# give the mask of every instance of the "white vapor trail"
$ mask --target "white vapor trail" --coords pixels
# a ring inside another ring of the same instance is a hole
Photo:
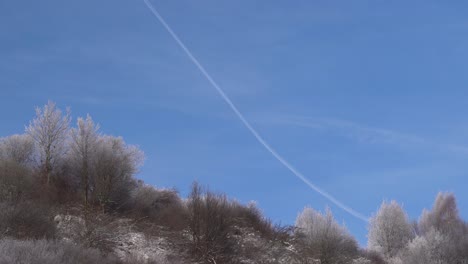
[[[302,173],[297,170],[263,139],[263,137],[255,130],[222,89],[194,56],[191,52],[179,38],[155,8],[148,0],[144,0],[145,3],[150,10],[181,48],[209,82],[217,91],[222,98],[229,106],[238,118],[262,146],[269,152],[283,165],[305,184],[340,208],[357,218],[366,222],[368,221],[368,218],[343,203],[325,191],[315,185],[306,178]]]

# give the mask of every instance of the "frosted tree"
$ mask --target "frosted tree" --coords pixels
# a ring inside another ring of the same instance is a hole
[[[431,237],[435,233],[444,238],[444,243],[440,243],[442,248],[438,251],[443,253],[444,263],[468,263],[468,229],[466,223],[460,218],[455,197],[452,193],[439,193],[436,198],[435,202],[431,211],[424,210],[418,224],[421,233],[426,239]]]
[[[72,153],[71,157],[74,161],[74,165],[81,181],[82,186],[84,193],[85,206],[87,206],[89,201],[89,194],[91,190],[91,180],[93,172],[92,164],[94,159],[99,138],[98,129],[99,131],[99,125],[95,125],[91,117],[87,115],[86,119],[78,118],[77,123],[77,128],[72,128],[71,133],[72,140],[71,147]]]
[[[384,202],[382,204],[376,215],[370,219],[368,238],[368,248],[381,254],[387,259],[394,257],[414,236],[413,228],[406,214],[400,205],[395,201],[391,201],[390,203]]]
[[[423,234],[430,231],[432,229],[434,229],[445,234],[451,235],[457,235],[457,233],[463,232],[464,226],[463,222],[459,215],[455,197],[452,193],[439,193],[436,198],[435,202],[431,211],[424,210],[421,217],[419,221],[419,229]]]
[[[40,152],[41,161],[41,165],[47,185],[50,185],[51,173],[53,171],[54,167],[64,154],[65,150],[64,146],[68,136],[70,120],[71,118],[69,108],[63,116],[60,109],[56,108],[56,104],[50,101],[42,108],[36,108],[36,118],[32,120],[26,128],[26,133],[31,136],[37,145]]]
[[[121,137],[105,136],[101,136],[97,144],[96,153],[93,164],[95,169],[94,188],[94,195],[103,208],[107,206],[119,204],[130,196],[129,187],[133,180],[133,175],[137,172],[139,167],[142,163],[144,158],[144,154],[138,147],[131,145],[127,145]]]
[[[15,162],[19,164],[25,164],[31,162],[33,159],[34,146],[34,142],[32,138],[28,135],[13,135],[8,137],[0,139],[0,159],[7,160]]]
[[[320,260],[320,263],[350,263],[357,253],[357,243],[344,227],[339,225],[335,220],[330,209],[327,208],[326,213],[322,214],[307,206],[297,217],[295,225],[297,229],[295,236],[301,241],[303,246],[302,253],[315,259]]]

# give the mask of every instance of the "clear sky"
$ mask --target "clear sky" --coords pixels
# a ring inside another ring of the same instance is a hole
[[[468,4],[464,1],[278,1],[152,0],[153,4],[252,124],[271,145],[314,183],[359,212],[370,216],[384,200],[395,199],[403,204],[411,218],[417,219],[423,208],[430,207],[438,191],[451,191],[456,194],[462,216],[468,218],[468,41]],[[273,221],[291,225],[304,205],[322,210],[329,205],[340,223],[344,223],[364,246],[366,239],[366,224],[338,208],[297,179],[265,150],[247,130],[146,7],[143,0],[20,1],[6,0],[0,2],[0,137],[23,132],[24,126],[34,117],[34,107],[44,105],[50,98],[62,108],[70,106],[74,118],[90,113],[105,133],[123,136],[128,143],[139,145],[146,154],[146,162],[138,177],[158,187],[175,187],[185,196],[192,181],[196,180],[243,202],[254,200]]]

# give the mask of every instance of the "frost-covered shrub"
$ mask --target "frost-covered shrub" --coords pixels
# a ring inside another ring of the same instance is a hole
[[[367,249],[365,249],[360,252],[361,258],[363,258],[370,261],[369,263],[372,264],[387,264],[387,263],[384,259],[380,253]]]
[[[34,142],[32,138],[28,135],[13,135],[8,137],[0,139],[0,160],[6,160],[18,163],[23,165],[30,164],[33,160],[34,146]]]
[[[445,249],[447,241],[447,237],[444,237],[440,232],[433,230],[427,232],[425,236],[419,236],[412,240],[408,245],[405,251],[402,255],[402,263],[423,264],[432,264],[445,263],[446,255]]]
[[[301,251],[303,255],[308,256],[318,259],[323,263],[348,263],[352,261],[358,252],[357,242],[355,240],[344,227],[339,225],[335,220],[330,210],[328,208],[325,214],[323,214],[311,208],[305,208],[298,216],[296,220],[296,236],[302,246]]]

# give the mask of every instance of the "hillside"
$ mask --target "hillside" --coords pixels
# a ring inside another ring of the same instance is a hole
[[[158,188],[146,184],[135,177],[145,157],[138,147],[127,144],[122,138],[102,134],[90,116],[77,119],[76,127],[72,127],[69,110],[64,113],[50,102],[42,108],[37,108],[35,119],[31,121],[24,134],[5,137],[0,140],[0,250],[0,263],[218,263],[352,263],[356,264],[373,263],[448,263],[468,263],[468,224],[459,217],[455,197],[449,193],[440,193],[431,210],[424,211],[419,221],[411,222],[401,206],[394,201],[384,202],[377,213],[370,219],[368,248],[360,248],[351,234],[334,219],[331,210],[322,213],[307,207],[298,215],[295,226],[276,226],[253,204],[244,205],[219,193],[207,189],[195,182],[188,197],[181,197],[175,190]]]

